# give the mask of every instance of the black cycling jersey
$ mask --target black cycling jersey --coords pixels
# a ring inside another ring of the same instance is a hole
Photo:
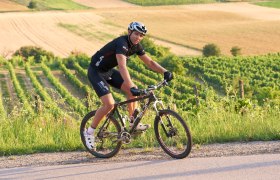
[[[108,71],[118,65],[117,63],[116,54],[122,54],[126,56],[127,58],[132,55],[135,54],[141,56],[145,54],[145,52],[143,48],[140,44],[134,45],[133,45],[129,42],[128,35],[124,35],[117,38],[113,40],[107,44],[93,55],[91,61],[90,65],[94,68],[104,72]]]

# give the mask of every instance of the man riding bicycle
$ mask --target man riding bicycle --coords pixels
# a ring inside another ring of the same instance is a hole
[[[137,93],[137,87],[132,81],[130,75],[126,66],[129,56],[136,54],[144,63],[149,68],[155,71],[164,75],[164,79],[168,81],[172,80],[173,76],[171,72],[168,71],[150,58],[145,52],[139,41],[143,39],[147,32],[145,25],[139,22],[131,22],[128,27],[128,35],[124,35],[117,38],[107,44],[94,54],[91,59],[91,62],[88,69],[88,77],[95,91],[100,99],[101,99],[102,105],[97,111],[92,121],[91,125],[84,133],[87,147],[90,149],[94,149],[94,132],[100,121],[113,109],[115,102],[113,97],[110,91],[109,84],[114,87],[123,91],[126,95],[127,99],[132,99]],[[134,119],[132,115],[137,106],[137,102],[133,102],[128,104],[128,108],[130,120],[130,126],[133,126]],[[146,130],[150,125],[139,123],[136,129],[139,130]],[[118,70],[114,69],[118,65]]]

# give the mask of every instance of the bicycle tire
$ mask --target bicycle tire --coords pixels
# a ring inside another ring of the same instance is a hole
[[[192,145],[192,139],[190,131],[186,123],[182,118],[182,117],[175,112],[167,109],[168,110],[161,110],[160,109],[158,117],[157,115],[154,122],[154,128],[156,137],[162,149],[169,155],[173,158],[180,159],[187,157],[191,151]],[[168,121],[168,117],[172,123],[172,127],[167,125]],[[167,129],[167,131],[171,137],[168,137],[167,133],[164,131],[163,126]],[[183,139],[178,139],[181,138]]]
[[[108,120],[109,121],[101,121],[95,131],[95,149],[89,149],[86,145],[86,143],[84,135],[84,131],[89,127],[96,112],[97,111],[91,111],[84,117],[81,123],[80,128],[80,134],[82,142],[85,147],[90,153],[96,157],[101,158],[108,158],[112,157],[118,153],[121,147],[122,143],[121,141],[117,141],[120,133],[121,132],[121,128],[118,122],[114,117],[110,116]],[[109,123],[107,124],[107,128],[103,128],[102,135],[97,136],[97,134],[100,134],[101,129],[105,123]],[[105,145],[106,147],[103,146]]]

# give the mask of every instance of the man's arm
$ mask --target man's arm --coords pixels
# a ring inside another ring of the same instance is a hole
[[[128,85],[128,87],[135,87],[134,83],[132,81],[129,73],[127,69],[126,62],[126,57],[122,54],[116,54],[117,61],[118,63],[118,67],[121,75],[124,80],[124,83]]]
[[[147,65],[145,66],[147,66],[154,71],[155,71],[159,73],[164,74],[164,72],[168,71],[156,62],[151,59],[148,55],[144,54],[144,55],[138,57]]]

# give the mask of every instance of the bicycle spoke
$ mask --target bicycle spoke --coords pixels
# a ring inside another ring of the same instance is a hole
[[[121,132],[120,126],[116,120],[112,117],[110,117],[104,121],[99,123],[99,125],[96,129],[94,135],[95,139],[94,148],[92,149],[87,148],[89,152],[93,154],[94,156],[99,157],[106,158],[114,156],[118,152],[120,148],[122,143],[118,141],[118,137],[120,130]],[[81,134],[82,140],[85,146],[86,146],[82,131],[83,133],[84,129],[87,129],[91,124],[91,119],[93,115],[90,117],[84,118],[81,125]]]
[[[161,114],[159,118],[155,123],[155,128],[156,136],[161,146],[164,150],[166,153],[175,158],[182,158],[186,157],[189,153],[191,148],[191,138],[190,133],[185,123],[181,117],[177,114],[175,112],[168,110],[164,110]]]

